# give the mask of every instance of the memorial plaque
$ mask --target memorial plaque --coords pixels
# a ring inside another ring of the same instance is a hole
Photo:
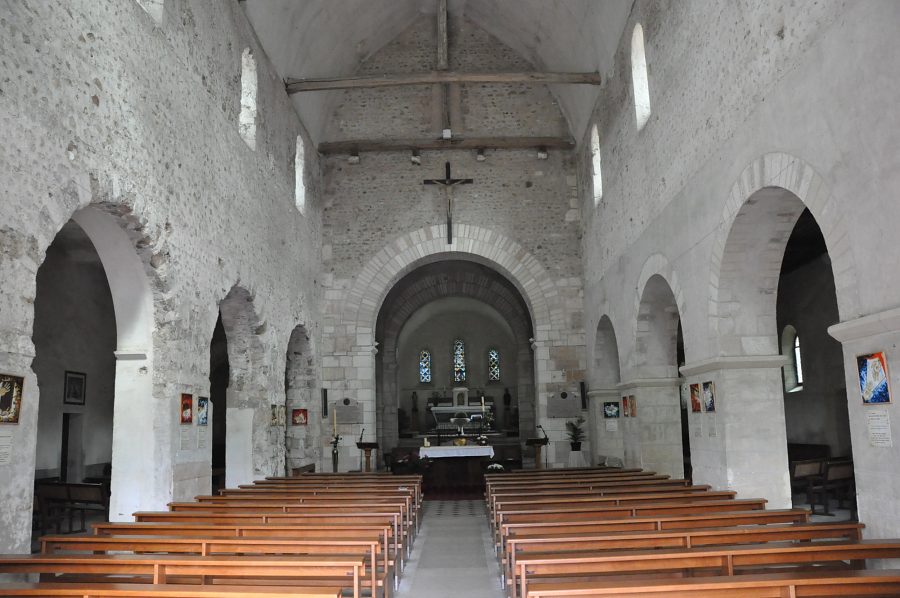
[[[362,409],[359,401],[349,400],[349,404],[344,404],[344,401],[339,401],[333,406],[336,416],[337,424],[362,424]]]
[[[547,411],[547,416],[551,418],[575,418],[581,415],[581,401],[570,394],[567,398],[563,399],[556,396],[548,398]]]

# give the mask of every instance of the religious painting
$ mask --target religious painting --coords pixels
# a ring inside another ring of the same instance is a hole
[[[291,421],[292,425],[304,425],[304,426],[308,424],[308,410],[304,408],[298,408],[292,410]]]
[[[690,385],[690,397],[691,413],[700,413],[702,410],[702,406],[700,394],[700,384],[696,383]]]
[[[704,410],[708,413],[714,412],[716,411],[715,398],[715,391],[714,382],[710,381],[702,383],[702,401]]]
[[[615,418],[619,418],[620,414],[620,405],[618,401],[614,401],[612,402],[604,402],[603,406],[603,410],[604,418],[610,419]]]
[[[193,395],[186,393],[182,393],[180,401],[180,424],[192,424],[193,418]]]
[[[863,404],[891,403],[886,357],[883,351],[870,354],[857,356],[857,363],[860,388]]]
[[[207,426],[208,424],[209,398],[205,397],[198,397],[197,404],[197,426]]]
[[[23,393],[24,379],[23,377],[4,374],[0,374],[0,423],[18,424]]]
[[[86,381],[86,374],[80,372],[66,371],[64,382],[64,404],[77,405],[85,405]]]
[[[626,418],[630,417],[630,396],[622,396],[622,416]]]
[[[629,400],[630,417],[634,418],[637,417],[636,408],[636,397],[633,395],[628,396]]]

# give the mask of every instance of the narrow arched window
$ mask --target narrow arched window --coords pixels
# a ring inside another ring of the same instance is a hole
[[[601,157],[599,133],[596,123],[591,128],[591,139],[590,143],[592,172],[593,192],[595,204],[602,198],[602,192]]]
[[[304,175],[305,159],[305,148],[302,136],[298,136],[296,141],[295,166],[295,203],[296,207],[302,214],[305,210],[306,192]]]
[[[648,74],[644,35],[642,27],[638,22],[633,31],[631,49],[631,61],[634,98],[637,129],[641,130],[646,124],[651,114]]]
[[[466,382],[466,376],[465,343],[460,339],[456,339],[453,344],[453,376],[454,382]]]
[[[803,378],[800,337],[793,325],[786,325],[781,336],[781,354],[787,357],[787,362],[783,368],[784,388],[786,392],[793,392],[802,390],[803,386]]]
[[[488,351],[488,380],[494,382],[500,380],[501,369],[500,368],[500,355],[499,350],[493,348]]]
[[[258,85],[256,60],[251,50],[247,48],[242,52],[241,71],[241,89],[239,123],[239,131],[242,138],[251,149],[255,149],[257,112],[257,89]]]
[[[419,355],[419,377],[420,383],[432,383],[432,357],[430,351],[424,348]]]

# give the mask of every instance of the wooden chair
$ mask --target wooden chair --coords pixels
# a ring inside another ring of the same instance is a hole
[[[839,508],[847,501],[854,499],[855,482],[853,465],[852,461],[842,460],[826,462],[822,475],[811,478],[808,488],[808,495],[810,507],[814,514],[832,516],[833,514],[830,510],[830,502],[831,498],[837,499]],[[815,510],[816,504],[821,504],[823,509],[820,513]]]

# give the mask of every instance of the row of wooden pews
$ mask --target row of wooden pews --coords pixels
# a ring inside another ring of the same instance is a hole
[[[900,558],[900,540],[863,540],[861,523],[811,523],[808,509],[766,509],[766,499],[745,498],[646,470],[601,468],[524,471],[486,475],[486,501],[504,584],[510,598],[549,598],[594,596],[675,597],[900,596],[900,571],[866,569],[866,560]]]
[[[30,555],[0,555],[0,575],[39,575],[38,583],[0,583],[0,596],[77,596],[83,598],[127,597],[206,598],[268,597],[317,598],[341,596],[391,598],[420,524],[423,480],[418,475],[306,473],[292,478],[269,478],[239,488],[221,490],[219,495],[197,496],[194,502],[170,502],[168,512],[135,512],[135,523],[95,523],[93,536],[54,535],[41,537],[41,553]]]

